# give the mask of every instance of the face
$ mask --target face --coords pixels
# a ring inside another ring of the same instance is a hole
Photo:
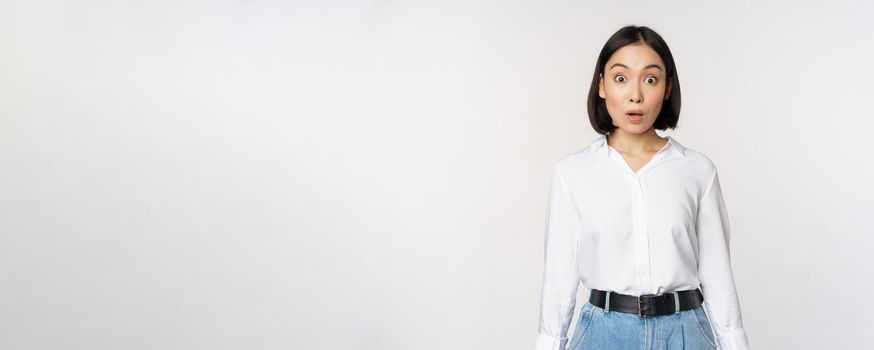
[[[669,98],[670,90],[670,84],[667,80],[665,65],[657,53],[650,47],[643,43],[637,43],[622,47],[613,54],[606,63],[605,72],[601,77],[599,85],[599,97],[606,99],[606,107],[614,125],[624,132],[638,134],[649,131],[657,118],[662,106],[663,102]]]

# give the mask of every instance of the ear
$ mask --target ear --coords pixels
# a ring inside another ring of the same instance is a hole
[[[669,99],[672,90],[672,86],[671,81],[669,78],[668,81],[666,85],[666,91],[664,99],[665,100]]]
[[[603,99],[605,99],[604,86],[604,82],[603,75],[602,73],[598,75],[600,76],[599,83],[599,96]]]

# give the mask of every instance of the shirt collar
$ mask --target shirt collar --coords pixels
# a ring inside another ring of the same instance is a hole
[[[591,144],[590,150],[591,149],[590,153],[595,154],[602,154],[606,156],[610,155],[610,149],[607,145],[606,135],[599,135]],[[672,150],[684,157],[686,148],[681,144],[677,140],[670,136],[665,136],[668,140],[668,145],[666,146],[668,150]]]

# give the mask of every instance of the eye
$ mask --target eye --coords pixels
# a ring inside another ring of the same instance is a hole
[[[625,81],[625,77],[621,75],[617,75],[614,79],[616,81],[621,83]],[[621,77],[621,81],[620,79]]]
[[[649,76],[644,80],[651,84],[656,84],[657,80],[655,77],[651,76]]]

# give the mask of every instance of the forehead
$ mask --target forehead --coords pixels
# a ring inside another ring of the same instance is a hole
[[[646,44],[640,43],[636,43],[634,44],[627,45],[614,52],[613,54],[608,60],[605,67],[605,70],[609,70],[614,63],[621,63],[629,67],[629,69],[636,70],[642,69],[648,65],[653,64],[657,64],[663,68],[665,67],[664,63],[656,51]]]

